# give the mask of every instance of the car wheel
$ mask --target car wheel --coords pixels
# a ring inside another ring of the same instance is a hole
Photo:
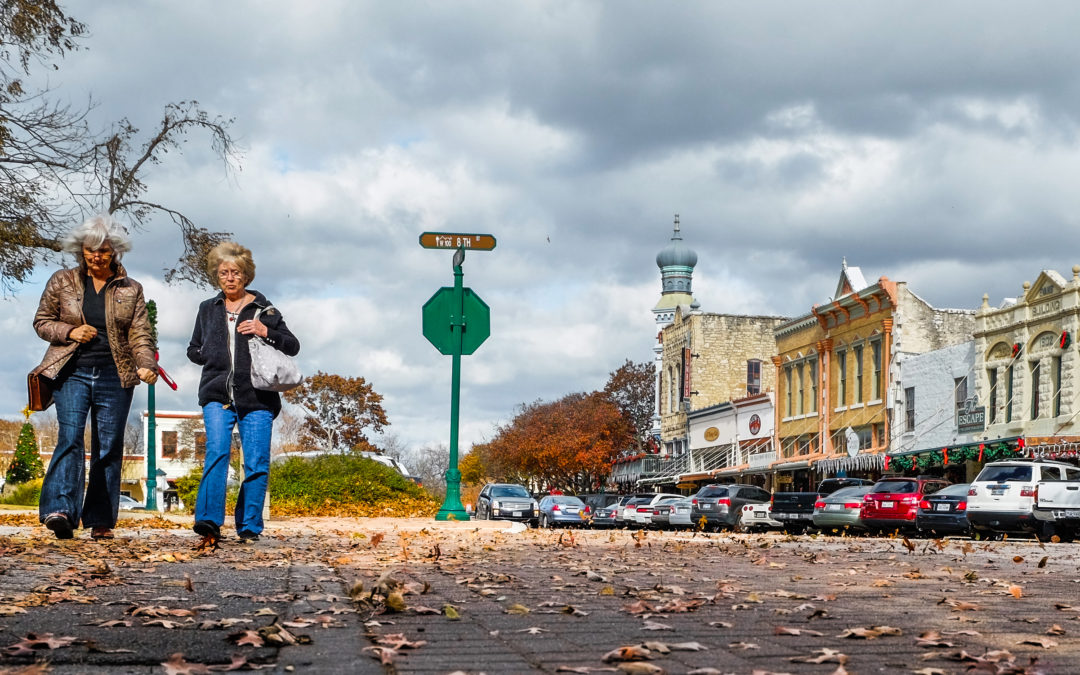
[[[539,521],[539,528],[544,529],[550,528],[546,514],[541,514]]]

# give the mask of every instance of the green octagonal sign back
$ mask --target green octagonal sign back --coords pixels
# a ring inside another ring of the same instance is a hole
[[[454,301],[454,287],[442,287],[423,305],[422,314],[423,335],[444,355],[453,355],[456,347],[452,325],[452,319],[457,313]],[[462,302],[464,330],[462,336],[461,354],[466,355],[472,354],[490,336],[490,309],[479,296],[469,288],[463,288]]]

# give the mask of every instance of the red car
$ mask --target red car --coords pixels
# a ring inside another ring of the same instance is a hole
[[[864,497],[859,520],[869,531],[915,530],[915,521],[920,501],[926,496],[934,493],[949,485],[949,481],[939,478],[921,476],[917,478],[899,477],[890,477],[879,480]]]

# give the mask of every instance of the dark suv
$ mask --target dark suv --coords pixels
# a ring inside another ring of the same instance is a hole
[[[538,505],[523,485],[513,484],[492,483],[484,486],[477,499],[476,508],[476,518],[484,520],[513,520],[537,525],[540,515]]]
[[[692,497],[692,520],[696,527],[704,520],[705,526],[714,529],[726,528],[735,529],[739,522],[743,505],[750,503],[768,503],[771,498],[771,494],[758,486],[735,484],[712,484],[702,488]]]
[[[621,495],[614,493],[595,493],[589,494],[577,495],[586,505],[586,510],[584,514],[585,519],[592,527],[606,527],[616,525],[615,514]]]
[[[863,498],[860,520],[868,530],[875,531],[906,530],[914,530],[919,503],[926,496],[934,493],[948,486],[949,482],[941,478],[921,476],[914,478],[896,476],[880,479]]]

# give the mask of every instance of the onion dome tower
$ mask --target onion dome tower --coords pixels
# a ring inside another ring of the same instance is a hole
[[[681,237],[679,215],[675,214],[674,231],[669,244],[656,255],[656,264],[661,269],[662,285],[662,296],[653,309],[657,334],[654,350],[655,380],[654,391],[660,391],[663,346],[661,340],[663,329],[674,321],[676,308],[687,305],[692,310],[699,309],[699,304],[692,296],[692,273],[697,261],[697,253],[684,244]],[[650,433],[659,448],[661,430],[660,407],[660,397],[656,396]]]
[[[674,231],[669,244],[656,255],[656,264],[661,269],[662,285],[662,297],[653,309],[659,329],[673,322],[676,306],[685,305],[695,309],[699,306],[692,294],[692,274],[697,261],[697,255],[695,251],[684,244],[681,236],[679,216],[675,214]]]

